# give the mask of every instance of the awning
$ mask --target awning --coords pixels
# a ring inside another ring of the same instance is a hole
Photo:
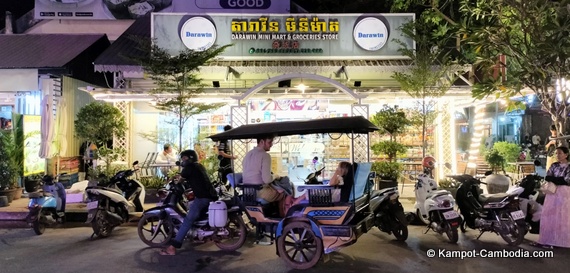
[[[109,42],[105,34],[12,34],[8,35],[0,35],[0,44],[2,48],[0,51],[0,69],[19,69],[34,68],[38,69],[45,68],[60,68],[64,67],[87,49],[99,42],[105,39],[108,46]]]

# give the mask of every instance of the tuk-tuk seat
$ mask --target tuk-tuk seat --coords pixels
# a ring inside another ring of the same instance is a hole
[[[349,197],[349,202],[355,202],[355,206],[356,212],[363,208],[367,206],[369,202],[369,196],[366,191],[369,180],[371,169],[372,163],[368,162],[356,163],[356,169],[354,179],[354,186]]]

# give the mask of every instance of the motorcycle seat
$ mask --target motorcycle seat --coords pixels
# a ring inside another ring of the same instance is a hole
[[[495,202],[499,202],[501,201],[505,198],[509,196],[509,194],[505,193],[498,193],[496,194],[483,194],[479,196],[479,201],[483,204],[491,203]]]
[[[438,196],[450,194],[450,192],[446,190],[435,190],[437,191],[433,191],[428,194],[426,198],[432,198]]]
[[[50,196],[52,195],[50,193],[46,193],[39,191],[41,192],[34,192],[28,193],[28,197],[31,198],[40,198]]]

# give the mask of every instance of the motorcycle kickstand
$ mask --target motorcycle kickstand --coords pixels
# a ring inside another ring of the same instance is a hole
[[[476,239],[476,240],[480,240],[479,239],[483,234],[485,231],[481,231],[479,235]]]
[[[97,235],[93,232],[89,239],[90,240],[94,240],[96,236],[97,238]]]
[[[432,222],[430,222],[427,227],[426,232],[425,230],[424,234],[427,234],[431,228],[431,226]]]

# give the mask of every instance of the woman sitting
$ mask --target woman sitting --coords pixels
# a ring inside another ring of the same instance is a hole
[[[335,186],[338,188],[334,190],[337,192],[333,194],[333,202],[349,202],[350,194],[354,184],[354,170],[353,165],[349,162],[343,161],[339,163],[339,164],[329,183],[329,186]]]

